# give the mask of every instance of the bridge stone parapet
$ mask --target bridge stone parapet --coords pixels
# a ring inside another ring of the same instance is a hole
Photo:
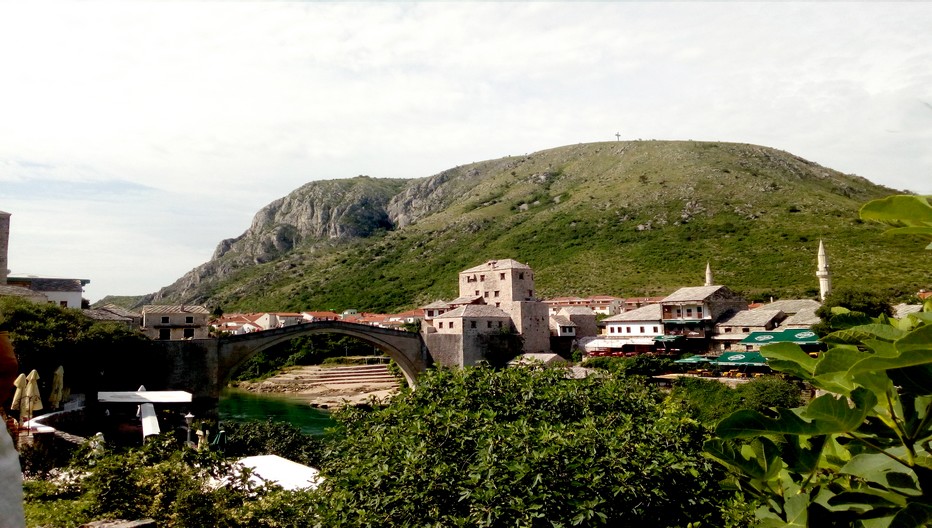
[[[410,387],[415,385],[417,376],[431,365],[431,358],[420,334],[353,323],[338,321],[318,321],[247,334],[221,337],[218,344],[218,380],[221,386],[225,385],[234,371],[247,360],[260,351],[300,336],[328,333],[346,335],[359,339],[377,348],[396,362]]]
[[[132,372],[151,390],[185,390],[192,393],[194,413],[202,416],[215,414],[221,390],[226,386],[234,372],[249,359],[261,351],[300,336],[329,333],[347,335],[366,342],[384,353],[396,362],[410,386],[415,386],[418,375],[432,365],[432,359],[420,334],[339,321],[319,321],[246,334],[207,339],[172,341],[158,341],[157,356],[149,358],[127,357],[123,371]]]

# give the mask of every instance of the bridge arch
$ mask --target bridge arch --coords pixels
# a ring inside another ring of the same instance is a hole
[[[297,337],[325,333],[346,335],[370,344],[394,360],[401,370],[409,386],[414,387],[419,374],[430,366],[430,357],[421,336],[415,333],[339,321],[319,321],[252,333],[219,338],[217,377],[220,387],[227,385],[233,372],[249,359],[261,351]]]

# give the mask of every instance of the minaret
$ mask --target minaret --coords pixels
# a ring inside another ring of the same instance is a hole
[[[824,301],[827,295],[831,294],[831,277],[827,258],[823,242],[824,241],[820,240],[817,259],[818,263],[816,275],[819,279],[820,293],[820,299]]]
[[[10,214],[2,211],[0,211],[0,285],[6,285],[9,271],[7,267],[8,265],[8,249],[10,226]]]
[[[710,264],[708,261],[705,273],[705,282],[704,286],[712,286],[714,285],[712,273],[711,269]]]

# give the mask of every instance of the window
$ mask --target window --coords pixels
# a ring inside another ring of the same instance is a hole
[[[625,328],[626,333],[631,333],[631,328],[633,327],[628,326],[626,327]]]
[[[478,290],[475,291],[475,296],[480,296],[480,291]]]
[[[743,333],[748,333],[750,331],[749,327],[743,327],[742,330]]]
[[[186,316],[185,319],[185,323],[188,324],[192,324],[194,323],[194,319],[193,316]]]
[[[676,316],[681,318],[682,312],[680,308],[677,308],[676,311]]]
[[[449,324],[449,328],[451,329],[455,328],[455,323],[454,321],[450,321]]]
[[[159,340],[170,340],[171,338],[171,330],[166,328],[164,328],[159,330]]]
[[[492,295],[496,298],[498,298],[500,293],[499,291],[494,291],[494,295]]]
[[[183,330],[183,337],[187,339],[188,338],[194,338],[194,328],[186,328],[184,329]]]
[[[655,326],[654,325],[652,332],[656,334],[657,333],[659,333],[659,327]]]
[[[485,280],[485,275],[480,275],[480,279],[479,277],[480,282],[484,282]]]
[[[731,333],[733,328],[727,327],[725,328],[724,329],[724,333]]]
[[[609,333],[613,333],[615,332],[615,328],[614,326],[610,326],[609,329]]]
[[[164,324],[168,324],[169,322],[169,317],[167,316],[162,316],[161,319],[161,323]]]
[[[702,316],[702,307],[696,307],[697,317],[701,318]]]
[[[645,327],[641,326],[640,328],[639,326],[639,332],[642,334],[646,333],[645,332]]]
[[[523,272],[519,272],[518,276],[519,280],[523,280],[524,278],[524,274]]]
[[[443,322],[441,321],[439,322],[438,323],[438,328],[441,329],[443,328]]]
[[[470,327],[472,328],[476,328],[477,326],[477,322],[475,320],[471,320],[473,321],[470,321]]]
[[[489,296],[489,292],[487,291],[485,292],[483,292],[483,294],[484,298],[488,298]]]
[[[501,272],[503,273],[500,273],[500,280],[505,280],[505,273]]]
[[[687,308],[686,311],[686,315],[691,318],[692,316],[692,308]]]
[[[498,328],[502,328],[502,325],[503,327],[502,321],[498,321]]]
[[[533,297],[533,290],[528,290],[528,297]]]
[[[496,302],[495,305],[496,307],[500,307],[501,302],[500,304],[500,302]]]
[[[492,328],[492,321],[490,320],[491,321],[487,321],[487,328]]]
[[[67,308],[68,306],[67,301],[60,301],[59,303],[60,307]]]

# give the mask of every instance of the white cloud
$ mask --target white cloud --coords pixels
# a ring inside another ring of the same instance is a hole
[[[898,188],[932,193],[932,110],[922,103],[932,103],[932,3],[503,3],[78,2],[48,4],[0,3],[0,207],[14,214],[14,232],[21,244],[11,256],[12,267],[36,269],[50,263],[67,267],[53,275],[86,274],[94,294],[154,291],[207,258],[219,239],[240,234],[259,207],[310,180],[353,176],[420,177],[463,163],[579,142],[631,138],[719,140],[757,143],[784,149],[822,164]],[[84,195],[41,201],[41,192],[11,182],[79,182],[107,186],[119,181],[149,189],[128,200],[92,201]],[[43,254],[58,235],[67,253],[50,260]],[[164,262],[141,277],[132,270],[152,261]]]

